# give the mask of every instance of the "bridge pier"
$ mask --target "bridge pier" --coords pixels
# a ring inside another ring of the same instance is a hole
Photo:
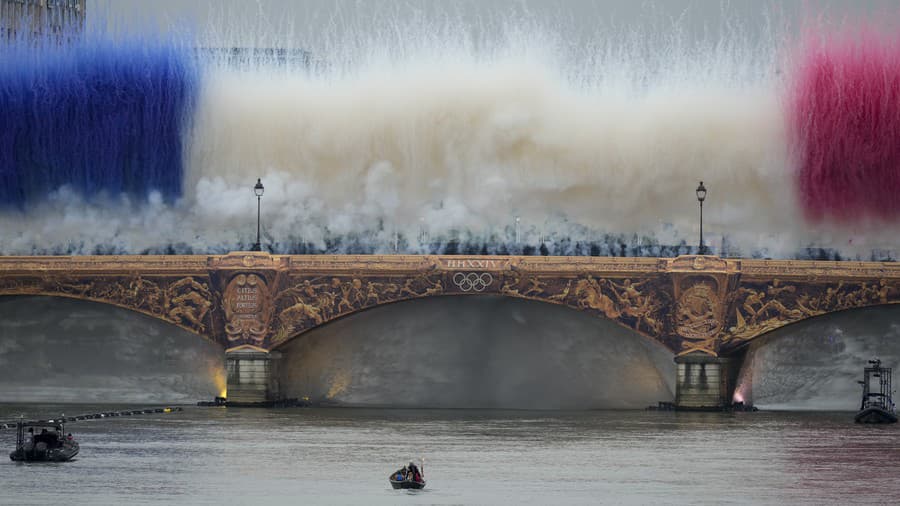
[[[244,404],[248,405],[261,404],[280,400],[280,391],[277,379],[277,367],[281,354],[277,352],[266,352],[254,350],[242,349],[226,352],[227,388],[227,400],[229,404]]]
[[[681,410],[721,410],[731,406],[734,387],[734,367],[740,365],[727,358],[716,357],[703,353],[696,353],[676,357],[677,371],[675,408]]]

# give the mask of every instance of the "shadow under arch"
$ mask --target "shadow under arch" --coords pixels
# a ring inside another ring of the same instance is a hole
[[[454,296],[448,295],[394,302],[355,312],[306,332],[278,348],[282,354],[279,379],[284,396],[330,400],[349,405],[412,407],[555,409],[616,408],[642,408],[674,397],[674,354],[659,343],[614,323],[561,305],[501,295]]]
[[[92,300],[41,294],[37,295],[5,295],[0,298],[0,386],[0,402],[151,403],[194,402],[222,394],[225,387],[224,348],[205,337],[169,322],[129,308]]]
[[[743,357],[735,392],[736,400],[743,400],[768,409],[855,410],[859,403],[860,389],[857,383],[868,360],[878,356],[887,367],[900,367],[900,304],[879,304],[870,306],[844,309],[800,320],[762,334],[740,350],[739,355]]]
[[[604,311],[595,307],[586,307],[571,303],[544,298],[485,291],[477,293],[448,293],[444,292],[415,297],[399,298],[387,301],[355,308],[349,311],[338,313],[313,325],[304,327],[297,331],[285,333],[281,330],[277,330],[276,334],[283,334],[274,339],[271,350],[277,350],[286,346],[291,342],[320,327],[332,324],[341,320],[388,306],[432,299],[463,298],[481,299],[486,298],[499,298],[523,301],[527,301],[564,308],[613,324],[658,346],[670,353],[677,353],[673,343],[664,341],[661,337],[645,331],[650,329],[638,323],[631,323],[631,319],[625,320],[608,316]]]
[[[15,294],[0,293],[0,301],[6,298],[29,297],[39,297],[75,300],[91,304],[97,304],[116,308],[136,313],[179,328],[212,343],[222,346],[222,344],[216,341],[204,332],[200,331],[196,328],[168,319],[157,313],[137,307],[125,304],[121,304],[105,299],[85,297],[77,294],[70,294],[63,292],[53,293]]]

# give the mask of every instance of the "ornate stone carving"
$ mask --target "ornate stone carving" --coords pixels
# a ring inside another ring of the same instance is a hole
[[[684,256],[671,259],[664,259],[665,270],[669,272],[694,272],[699,271],[729,273],[740,271],[740,261],[728,259],[724,259],[712,256],[701,256]]]
[[[166,316],[172,321],[194,328],[197,332],[202,333],[206,331],[206,317],[212,306],[212,296],[207,283],[198,282],[191,277],[185,277],[169,285],[167,289],[167,305]]]
[[[590,274],[574,281],[574,300],[570,305],[579,309],[588,309],[597,311],[606,317],[619,322],[645,335],[660,336],[664,328],[664,308],[669,295],[658,279],[648,279],[638,282],[633,282],[627,278],[618,282],[614,278],[602,279],[595,279]],[[569,281],[559,294],[547,296],[548,300],[565,302],[573,281]]]
[[[776,278],[768,283],[752,282],[743,284],[737,289],[733,313],[729,319],[729,326],[722,340],[730,347],[735,347],[751,339],[785,325],[810,317],[848,309],[900,302],[900,281],[883,278],[869,281],[838,281],[834,283],[815,282],[811,283],[787,282]]]
[[[276,256],[263,252],[233,252],[223,256],[214,256],[208,257],[208,267],[215,270],[224,269],[237,269],[242,270],[251,269],[255,270],[284,268],[289,262],[289,257],[283,256]]]
[[[302,279],[294,277],[291,281],[291,286],[281,291],[274,301],[277,315],[275,334],[272,339],[272,344],[278,344],[304,331],[344,315],[377,305],[400,300],[443,294],[445,289],[440,275],[419,274],[413,277],[347,276],[336,276],[326,280],[324,276]]]
[[[62,296],[106,303],[131,309],[163,319],[199,334],[204,334],[208,328],[208,314],[212,305],[212,295],[206,283],[199,282],[190,276],[178,279],[162,278],[148,278],[139,274],[120,276],[99,275],[79,276],[75,273],[60,273],[56,275],[44,272],[41,277],[0,277],[0,292],[30,295]]]
[[[234,276],[225,289],[223,297],[225,320],[225,332],[229,342],[242,341],[258,345],[262,345],[268,333],[272,312],[271,296],[264,279],[255,273],[241,273]]]
[[[679,294],[675,309],[675,332],[686,340],[681,355],[698,351],[715,355],[716,350],[715,341],[722,328],[723,302],[719,297],[715,278],[699,278]]]
[[[678,356],[693,353],[702,353],[714,356],[718,355],[728,305],[731,301],[730,292],[739,280],[739,263],[733,260],[726,260],[707,256],[676,258],[670,262],[669,267],[675,291],[675,303],[671,317],[673,322],[673,332],[682,339]]]

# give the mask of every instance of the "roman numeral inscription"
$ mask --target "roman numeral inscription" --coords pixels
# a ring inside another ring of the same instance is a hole
[[[467,269],[496,270],[505,269],[508,262],[509,261],[493,259],[473,258],[452,258],[448,259],[442,259],[442,264],[445,269]]]

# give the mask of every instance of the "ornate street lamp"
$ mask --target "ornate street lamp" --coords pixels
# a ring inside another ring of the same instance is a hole
[[[252,247],[251,251],[261,251],[260,236],[260,213],[261,197],[264,192],[264,187],[259,178],[258,178],[257,182],[253,189],[255,194],[258,198],[257,229],[257,239],[256,243]]]
[[[701,255],[705,254],[705,248],[703,240],[703,226],[702,215],[703,203],[705,199],[707,194],[707,190],[704,186],[703,182],[701,180],[696,190],[696,195],[699,203],[700,209],[700,237],[699,254]]]

